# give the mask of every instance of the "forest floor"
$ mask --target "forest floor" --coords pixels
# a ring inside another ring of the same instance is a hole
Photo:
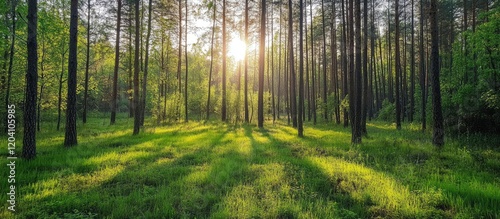
[[[402,131],[396,131],[393,124],[373,121],[368,124],[368,137],[363,138],[363,144],[354,146],[350,144],[350,129],[334,124],[305,124],[305,138],[298,138],[296,130],[286,125],[286,121],[278,121],[274,126],[271,121],[266,121],[264,130],[252,125],[238,125],[215,122],[196,122],[169,124],[155,127],[150,125],[140,135],[132,136],[132,119],[120,119],[115,126],[108,125],[110,119],[94,117],[87,124],[78,126],[79,145],[71,148],[63,148],[64,131],[55,132],[54,124],[45,126],[38,136],[37,157],[34,161],[16,160],[16,218],[259,218],[496,218],[500,218],[500,136],[480,135],[446,139],[446,144],[440,152],[431,143],[431,133],[421,133],[418,125],[404,124]],[[1,219],[15,216],[7,210],[8,204],[4,201],[0,214]],[[7,178],[7,158],[0,161],[3,177]],[[0,185],[4,199],[8,185],[2,178]],[[22,135],[19,131],[17,152],[21,151]],[[7,145],[6,138],[1,138],[0,145]],[[8,154],[2,150],[2,158]]]

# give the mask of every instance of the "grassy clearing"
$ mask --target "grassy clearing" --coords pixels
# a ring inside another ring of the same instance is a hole
[[[472,218],[500,218],[500,138],[493,136],[470,136],[466,138],[448,139],[444,150],[438,151],[431,145],[429,133],[421,133],[415,125],[407,124],[402,131],[395,131],[393,125],[377,122],[368,124],[369,136],[358,146],[350,146],[350,130],[337,125],[325,124],[315,126],[306,123],[305,138],[298,138],[294,129],[280,122],[274,125],[266,124],[266,129],[259,129],[251,125],[231,125],[214,122],[205,123],[193,122],[148,128],[138,136],[131,136],[132,120],[120,119],[117,125],[109,127],[107,118],[92,118],[90,123],[79,127],[79,146],[67,149],[62,146],[64,132],[44,131],[38,136],[38,158],[33,161],[17,160],[17,218],[229,218]],[[5,202],[0,212],[0,218],[12,217]],[[0,180],[2,191],[7,188],[7,180]],[[1,159],[0,165],[5,167],[7,159]],[[20,134],[18,144],[22,144]],[[0,143],[6,145],[4,138]]]

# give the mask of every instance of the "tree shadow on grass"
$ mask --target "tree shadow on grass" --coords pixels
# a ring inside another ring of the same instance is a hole
[[[181,145],[185,140],[190,138],[194,135],[202,135],[207,131],[185,131],[173,133],[151,134],[135,137],[137,140],[130,141],[131,137],[127,135],[117,136],[100,142],[103,148],[97,154],[89,154],[79,159],[73,168],[80,168],[77,175],[93,176],[102,169],[110,169],[117,172],[102,180],[82,178],[84,184],[93,184],[89,186],[75,186],[67,185],[63,188],[71,187],[46,196],[30,200],[37,203],[32,209],[22,209],[25,217],[41,217],[56,216],[63,217],[67,214],[79,214],[83,212],[90,212],[100,217],[123,218],[145,218],[158,217],[177,218],[181,217],[198,218],[207,216],[217,208],[218,204],[227,192],[234,186],[248,179],[249,171],[246,157],[239,153],[234,149],[221,151],[220,147],[227,147],[231,139],[227,139],[227,134],[234,132],[233,128],[214,130],[203,137],[204,141],[197,145]],[[136,151],[141,151],[140,156],[132,156],[125,161],[123,157]],[[182,146],[193,150],[175,150],[176,144]],[[38,183],[50,182],[50,175],[45,179],[39,179]],[[152,145],[144,145],[143,141],[151,140],[156,139]],[[176,139],[173,144],[166,144],[174,135]],[[68,178],[64,176],[59,181],[63,181]],[[78,212],[74,213],[75,208]]]
[[[319,168],[311,162],[295,155],[293,148],[290,147],[290,143],[276,139],[270,132],[275,132],[275,130],[260,129],[256,130],[249,126],[245,126],[245,135],[250,141],[254,151],[259,159],[258,163],[262,164],[281,163],[285,165],[285,174],[290,187],[294,188],[292,194],[293,200],[299,208],[307,212],[313,217],[346,217],[354,215],[358,217],[366,217],[368,213],[362,204],[366,203],[359,203],[344,192],[339,189],[337,182],[333,181],[331,177],[327,175]],[[297,218],[300,212],[287,211],[278,212],[276,217]],[[254,138],[254,134],[258,134],[269,140],[269,143],[263,144]],[[325,209],[333,210],[333,212],[325,212]],[[334,205],[334,209],[328,208]]]

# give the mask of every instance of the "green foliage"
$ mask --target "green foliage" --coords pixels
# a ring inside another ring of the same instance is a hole
[[[396,110],[395,105],[394,103],[391,103],[386,99],[385,98],[382,104],[382,108],[379,110],[377,119],[380,119],[384,121],[395,122],[395,114]]]
[[[475,32],[467,31],[461,34],[455,42],[453,54],[453,73],[443,77],[443,104],[448,116],[448,122],[449,126],[453,126],[458,131],[490,131],[494,132],[500,129],[500,119],[498,98],[500,94],[500,72],[497,64],[500,59],[500,40],[497,33],[500,29],[500,8],[494,7],[489,12],[480,14],[479,18],[483,22],[478,25]],[[464,39],[467,39],[467,47],[463,48]],[[466,48],[467,53],[463,52]]]

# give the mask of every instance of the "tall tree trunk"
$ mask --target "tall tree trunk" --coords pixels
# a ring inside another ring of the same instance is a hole
[[[117,10],[116,36],[115,49],[115,61],[114,65],[113,82],[113,88],[111,108],[111,119],[110,123],[111,125],[115,124],[116,118],[117,104],[118,82],[119,59],[120,51],[119,52],[120,47],[120,34],[121,26],[120,28],[121,20],[121,12],[122,4],[121,0],[117,0],[117,5],[118,3]]]
[[[345,0],[341,0],[342,25],[342,55],[341,53],[342,59],[342,67],[343,71],[342,80],[342,100],[343,100],[347,97],[348,93],[348,69],[347,58],[348,60],[347,53],[347,28],[345,8],[345,3],[344,5]],[[349,123],[349,116],[347,107],[343,107],[343,127],[347,127]],[[314,90],[314,86],[313,84],[313,88]]]
[[[266,22],[266,1],[262,0],[261,3],[260,26],[260,33],[259,56],[259,77],[258,100],[258,126],[259,128],[263,128],[264,117],[263,100],[264,81],[264,77],[265,45],[265,40],[266,32],[265,34]],[[225,33],[225,29],[223,29],[224,31]],[[290,3],[291,0],[289,0]]]
[[[444,144],[444,135],[443,118],[441,104],[440,80],[439,77],[440,72],[439,65],[439,37],[438,33],[437,10],[437,0],[431,0],[430,6],[430,10],[431,40],[431,64],[432,86],[433,126],[433,143],[435,146],[442,147]]]
[[[90,13],[91,9],[90,0],[88,0],[87,3],[87,35],[86,56],[85,74],[84,91],[84,95],[83,108],[82,119],[84,124],[86,123],[87,119],[87,114],[88,96],[88,92],[89,74],[90,54],[90,43],[91,45],[90,38],[90,21],[91,23]]]
[[[303,131],[303,116],[302,116],[304,108],[303,109],[304,103],[304,91],[303,78],[304,70],[303,37],[303,16],[304,18],[303,12],[304,14],[303,0],[300,0],[300,4],[299,8],[300,12],[299,19],[299,92],[298,121],[298,134],[299,138],[304,136]]]
[[[297,117],[302,115],[297,115],[297,106],[296,97],[297,99],[296,90],[296,81],[295,64],[294,60],[293,31],[293,21],[292,10],[293,6],[291,0],[289,0],[289,11],[288,22],[289,30],[288,28],[289,58],[288,56],[289,60],[290,68],[289,66],[290,74],[290,103],[291,113],[292,125],[293,127],[297,127]]]
[[[58,84],[59,82],[58,91],[58,116],[57,125],[56,129],[59,130],[60,128],[61,119],[62,103],[62,97],[63,79],[64,74],[65,70],[65,55],[66,51],[64,47],[64,41],[61,45],[62,47],[61,66],[61,72],[59,76],[59,79]]]
[[[310,0],[310,13],[311,25],[310,29],[311,37],[310,41],[311,43],[311,71],[312,89],[312,93],[310,98],[311,102],[313,117],[313,124],[315,125],[317,121],[316,104],[316,100],[315,71],[315,66],[314,51],[313,32],[313,25],[312,21],[313,21],[312,1],[313,0]]]
[[[424,52],[424,30],[423,32],[424,26],[423,4],[423,0],[420,0],[420,22],[419,47],[420,75],[421,98],[422,98],[421,102],[421,108],[422,126],[422,130],[423,132],[426,128],[426,102],[427,98],[426,77],[425,57]]]
[[[274,11],[272,6],[271,9],[271,33],[270,35],[272,40],[271,43],[271,88],[272,94],[271,92],[272,102],[272,107],[273,119],[273,123],[275,122],[276,118],[276,108],[275,93],[275,89],[274,85],[275,83],[275,77],[274,68],[275,70],[274,61]],[[273,6],[273,4],[270,5]]]
[[[188,23],[187,25],[188,19],[188,5],[187,0],[185,0],[185,63],[186,67],[185,72],[185,77],[184,94],[184,98],[185,118],[185,122],[188,122],[188,63],[187,40],[187,35]]]
[[[27,49],[28,61],[27,65],[26,84],[26,90],[23,122],[24,132],[23,138],[22,157],[26,159],[32,159],[36,157],[36,118],[37,90],[38,72],[37,67],[38,63],[37,44],[37,0],[28,0],[28,13],[27,18],[28,26]],[[15,113],[15,105],[8,105],[6,106],[9,111],[9,116],[12,109]],[[11,124],[9,120],[6,125]]]
[[[331,53],[332,59],[331,76],[330,93],[332,93],[333,92],[336,104],[334,105],[335,120],[337,124],[340,124],[339,92],[338,87],[338,75],[337,52],[337,41],[336,18],[336,13],[335,2],[332,2],[332,6],[331,27]]]
[[[388,74],[387,75],[388,81],[387,86],[388,84],[388,99],[390,103],[394,103],[394,88],[393,83],[394,83],[393,79],[392,70],[392,54],[391,56],[392,51],[392,47],[390,33],[391,33],[390,10],[390,1],[388,1],[387,16],[388,25],[387,34],[388,47],[387,58],[388,62],[387,69]]]
[[[182,52],[182,4],[182,0],[179,0],[178,5],[179,26],[179,30],[178,49],[178,57],[177,70],[178,90],[178,95],[176,105],[176,120],[180,119],[180,104],[182,92],[181,79],[181,72]]]
[[[322,23],[322,28],[323,52],[322,66],[323,74],[323,116],[326,122],[327,120],[328,122],[328,107],[327,103],[328,95],[327,89],[328,91],[327,84],[327,77],[326,64],[327,66],[326,59],[326,42],[325,17],[324,0],[321,1]]]
[[[227,109],[226,85],[226,71],[227,65],[226,61],[227,57],[227,50],[226,29],[226,0],[223,0],[222,19],[223,19],[222,26],[222,39],[223,43],[222,47],[222,100],[221,119],[224,123],[227,119]]]
[[[36,118],[37,122],[37,132],[40,132],[41,130],[40,123],[41,125],[41,102],[43,97],[45,85],[44,78],[45,74],[45,67],[44,62],[45,64],[46,48],[46,41],[42,36],[42,55],[40,63],[40,73],[41,73],[40,77],[41,81],[40,86],[40,90],[37,102],[37,107],[36,105],[37,110],[37,114]]]
[[[76,114],[76,101],[77,59],[77,49],[78,15],[78,0],[71,0],[71,6],[70,29],[69,47],[68,66],[68,85],[66,117],[66,128],[64,144],[67,147],[72,146],[77,144]]]
[[[370,89],[368,86],[368,50],[368,0],[364,0],[363,11],[364,9],[363,16],[364,14],[363,21],[363,29],[364,33],[363,40],[363,67],[362,65],[363,71],[363,82],[362,101],[361,110],[362,108],[361,117],[360,128],[362,133],[366,135],[367,134],[366,125],[367,110],[369,105],[368,94],[368,93]]]
[[[132,61],[132,50],[133,52],[132,45],[132,20],[130,15],[128,20],[129,38],[129,42],[128,47],[129,45],[128,52],[129,50],[128,67],[128,90],[129,110],[129,118],[135,117],[134,116],[135,108],[133,100],[133,80]],[[132,14],[132,9],[130,9],[130,14]]]
[[[355,105],[353,110],[354,114],[352,117],[353,119],[353,125],[352,143],[357,144],[361,144],[361,120],[362,112],[361,114],[362,94],[362,74],[361,43],[361,19],[360,0],[355,0],[355,6],[354,11],[350,10],[354,13],[349,15],[352,17],[353,14],[355,14],[355,23],[354,21],[356,27],[354,31],[355,47],[355,60],[353,60],[355,63],[354,71],[352,77],[354,87],[351,92],[354,100],[351,105]],[[353,43],[351,40],[351,49]]]
[[[414,50],[415,45],[414,38],[414,0],[411,0],[411,40],[410,61],[410,72],[411,70],[410,77],[410,108],[408,113],[410,122],[413,122],[413,118],[415,105],[415,99],[414,95],[415,89],[415,59],[413,58],[415,54],[415,48]]]
[[[349,104],[349,112],[351,123],[351,127],[352,137],[351,141],[352,143],[356,142],[357,138],[356,133],[355,135],[356,130],[355,111],[356,104],[355,103],[356,99],[355,88],[355,81],[356,83],[354,68],[355,64],[354,45],[354,19],[353,15],[354,11],[354,1],[349,1],[348,6],[348,23],[349,47],[348,55],[349,65]]]
[[[280,106],[281,86],[281,74],[282,52],[282,27],[282,2],[280,2],[279,5],[279,14],[280,12],[279,21],[279,45],[278,69],[278,85],[277,92],[278,90],[277,99],[277,118],[280,119]],[[246,16],[249,14],[246,11]],[[246,41],[245,42],[248,46],[248,42]],[[245,10],[248,11],[248,8]]]
[[[210,66],[208,84],[208,94],[206,110],[206,116],[207,122],[210,118],[210,105],[211,89],[211,85],[213,69],[214,48],[214,39],[216,23],[216,1],[214,0],[212,5],[213,9],[213,20],[211,38],[211,46],[210,53],[211,51],[210,62]],[[248,108],[247,103],[248,105],[247,96],[247,56],[245,52],[245,121],[248,122]],[[246,5],[248,4],[248,0],[246,0]],[[246,28],[247,31],[247,26]],[[246,24],[247,25],[247,21]]]
[[[395,0],[395,76],[396,82],[395,86],[396,92],[395,90],[396,96],[396,126],[397,130],[401,130],[401,108],[400,79],[401,75],[400,58],[399,36],[399,0]]]
[[[305,40],[305,51],[306,55],[305,60],[306,64],[305,71],[306,76],[305,83],[306,84],[305,91],[305,98],[308,102],[307,107],[307,115],[308,121],[311,121],[311,115],[312,117],[311,110],[311,105],[312,105],[310,88],[309,69],[309,58],[308,39],[307,18],[307,7],[305,7],[304,18],[304,22],[306,25],[304,26]]]
[[[148,7],[148,17],[147,30],[146,41],[145,54],[144,67],[143,74],[142,89],[141,108],[140,125],[143,126],[144,124],[147,94],[147,80],[149,68],[149,48],[150,42],[149,44],[151,33],[151,27],[152,5],[152,0],[149,0]]]
[[[141,112],[139,89],[139,76],[140,70],[139,66],[140,46],[140,41],[139,43],[140,35],[140,30],[139,7],[139,0],[136,0],[135,5],[135,46],[134,67],[134,71],[133,82],[134,92],[133,90],[134,98],[134,104],[135,108],[134,117],[134,122],[133,135],[135,135],[139,134],[140,128],[140,122]]]

